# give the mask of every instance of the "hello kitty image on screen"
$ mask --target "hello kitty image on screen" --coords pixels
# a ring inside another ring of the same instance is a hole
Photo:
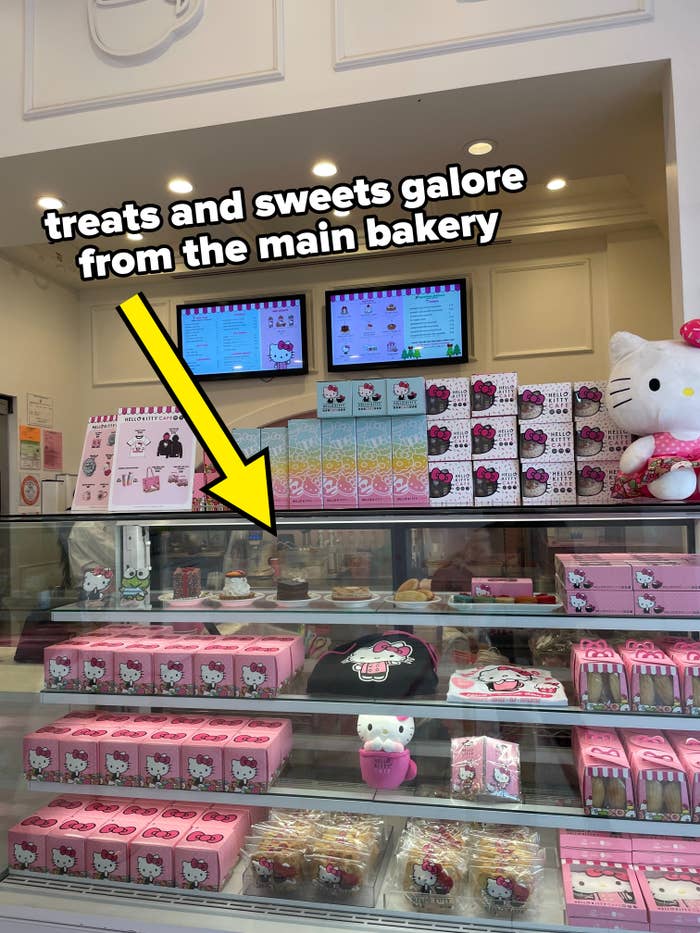
[[[278,342],[269,344],[268,352],[269,358],[274,365],[275,370],[286,370],[293,359],[294,351],[294,346],[291,342],[280,340]]]
[[[666,501],[700,500],[700,406],[700,320],[690,320],[680,330],[682,340],[648,341],[638,335],[618,331],[610,340],[611,370],[606,393],[606,404],[612,418],[620,428],[637,437],[620,456],[620,471],[612,494],[617,498],[633,498],[647,496]]]
[[[413,663],[412,652],[412,647],[402,640],[382,640],[372,645],[359,648],[352,652],[342,663],[352,665],[352,670],[356,672],[359,680],[363,682],[386,682],[389,677],[392,668],[402,665]]]

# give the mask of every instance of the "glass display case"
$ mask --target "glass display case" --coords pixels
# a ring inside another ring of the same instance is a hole
[[[1,767],[4,876],[0,885],[0,915],[6,924],[57,922],[113,930],[166,928],[171,923],[203,929],[276,929],[295,921],[320,931],[345,923],[386,928],[552,930],[606,928],[650,930],[649,910],[631,864],[656,864],[694,879],[700,863],[700,758],[693,749],[700,736],[700,560],[695,558],[697,512],[691,507],[632,508],[281,514],[276,539],[230,513],[3,520],[1,690],[5,731]],[[157,820],[167,808],[190,815],[186,866]],[[120,839],[108,834],[129,806],[135,835],[123,841],[124,873],[115,872]],[[50,803],[58,797],[74,815],[55,807],[68,838],[56,840]],[[624,885],[618,908],[611,906],[601,877]],[[228,846],[226,817],[246,824]],[[93,851],[78,827],[89,823],[100,846]],[[216,859],[201,855],[206,843],[218,846]]]

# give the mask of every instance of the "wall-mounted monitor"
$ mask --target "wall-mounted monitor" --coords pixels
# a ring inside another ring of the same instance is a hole
[[[330,371],[360,370],[401,367],[418,369],[433,364],[463,363],[468,359],[467,334],[467,284],[465,278],[400,285],[326,291],[326,328],[328,367]]]
[[[288,295],[273,297],[193,301],[177,306],[177,331],[178,347],[194,376],[203,380],[295,375],[308,373],[306,311],[305,295]]]

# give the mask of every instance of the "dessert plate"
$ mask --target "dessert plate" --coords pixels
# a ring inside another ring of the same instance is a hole
[[[451,611],[470,614],[505,615],[544,615],[558,612],[564,605],[560,602],[546,604],[530,603],[455,603],[451,595],[447,602],[447,606]]]
[[[217,608],[234,609],[249,607],[257,600],[262,598],[264,594],[260,592],[253,592],[247,597],[236,599],[223,597],[221,594],[211,594],[207,599],[208,605],[213,606]]]
[[[172,609],[188,609],[202,607],[207,601],[210,594],[203,593],[198,597],[174,598],[173,591],[160,594],[157,599],[167,608]]]
[[[372,593],[369,598],[355,599],[335,599],[331,593],[324,596],[324,599],[330,603],[335,607],[339,609],[355,609],[368,607],[371,603],[380,598],[380,594]]]
[[[322,598],[321,594],[316,592],[310,592],[308,598],[300,600],[280,600],[273,593],[265,597],[265,602],[281,608],[287,608],[291,609],[298,608],[303,608],[307,606],[311,603]]]
[[[406,601],[396,600],[393,596],[387,600],[397,609],[418,611],[436,607],[442,603],[442,598],[436,595],[431,601]]]

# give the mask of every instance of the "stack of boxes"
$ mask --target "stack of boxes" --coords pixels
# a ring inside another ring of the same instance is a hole
[[[578,504],[587,504],[591,505],[608,504],[612,501],[612,492],[619,466],[620,456],[632,441],[632,436],[618,427],[610,417],[605,404],[606,382],[586,383],[575,382],[573,386],[573,399],[575,430],[574,439],[577,497]]]
[[[576,504],[576,481],[574,467],[574,437],[572,393],[571,383],[549,383],[520,386],[518,393],[519,449],[521,464],[522,505],[560,506]]]

